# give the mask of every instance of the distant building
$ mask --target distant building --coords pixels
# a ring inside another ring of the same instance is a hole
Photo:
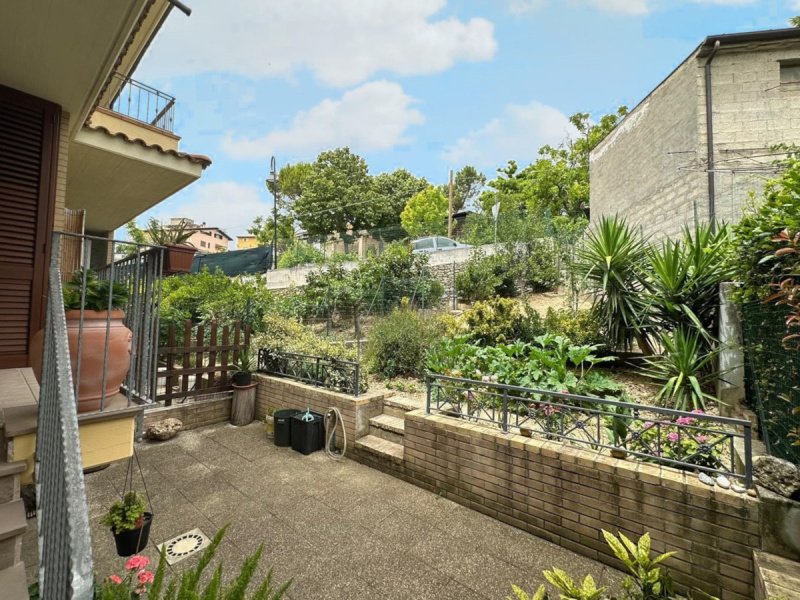
[[[248,249],[255,248],[259,246],[258,241],[255,235],[242,235],[236,237],[236,246],[237,250]]]
[[[187,218],[171,218],[168,227],[177,227],[184,223],[187,231],[191,231],[192,233],[187,242],[203,253],[211,253],[224,252],[228,250],[228,245],[232,238],[220,228],[216,227],[207,226],[205,222],[199,224]]]
[[[733,222],[739,221],[750,190],[760,191],[765,180],[776,175],[774,162],[781,154],[773,149],[777,144],[792,144],[800,141],[800,29],[792,28],[710,36],[703,41],[665,80],[641,101],[592,152],[590,158],[591,191],[590,208],[593,223],[605,215],[619,214],[646,233],[660,237],[677,235],[684,225],[710,220]]]

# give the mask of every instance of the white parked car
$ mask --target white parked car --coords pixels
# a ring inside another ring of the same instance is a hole
[[[411,241],[412,253],[431,253],[439,251],[443,251],[464,248],[469,248],[473,247],[467,244],[460,243],[446,237],[438,236],[431,236]]]

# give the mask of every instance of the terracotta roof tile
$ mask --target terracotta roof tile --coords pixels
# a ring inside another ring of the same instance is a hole
[[[114,133],[104,126],[98,126],[86,125],[85,127],[90,130],[99,131],[109,136],[119,138],[129,143],[137,144],[145,148],[155,150],[162,154],[170,155],[180,159],[184,159],[196,164],[200,164],[203,169],[207,168],[213,161],[207,156],[199,154],[192,154],[164,148],[158,144],[149,144],[140,138],[132,138],[121,132]]]

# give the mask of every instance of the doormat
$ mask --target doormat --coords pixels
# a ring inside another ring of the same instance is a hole
[[[164,550],[167,564],[171,566],[193,555],[206,547],[210,544],[209,538],[199,529],[195,529],[182,534],[157,546],[159,553]]]

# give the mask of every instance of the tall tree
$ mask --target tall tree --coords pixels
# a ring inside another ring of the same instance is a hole
[[[263,217],[259,216],[254,219],[252,224],[247,231],[249,234],[254,235],[259,246],[267,246],[271,247],[273,243],[273,225],[274,221],[272,216]],[[290,214],[278,214],[277,221],[277,234],[278,251],[280,252],[291,246],[295,240],[294,219]]]
[[[378,174],[372,178],[373,190],[376,196],[376,210],[374,227],[388,227],[400,224],[400,215],[408,201],[416,194],[430,186],[424,178],[418,178],[405,169],[397,169],[393,172]]]
[[[294,201],[292,209],[296,219],[309,235],[327,235],[334,232],[345,232],[350,226],[354,230],[365,229],[373,226],[376,219],[377,208],[376,195],[372,187],[367,165],[363,158],[350,152],[349,148],[345,147],[320,153],[303,182],[301,195]]]
[[[417,237],[428,235],[444,234],[447,229],[446,223],[448,206],[448,200],[441,190],[430,185],[429,187],[413,196],[407,203],[400,216],[402,226],[411,237]]]

